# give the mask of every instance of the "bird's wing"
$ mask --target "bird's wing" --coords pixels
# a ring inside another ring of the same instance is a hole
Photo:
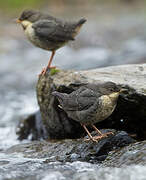
[[[95,118],[95,115],[100,103],[99,99],[97,98],[100,98],[101,94],[99,94],[96,92],[90,89],[88,89],[84,87],[83,87],[78,90],[83,90],[78,93],[77,91],[73,91],[76,93],[76,96],[71,96],[69,101],[68,102],[70,103],[66,103],[66,107],[62,109],[64,109],[68,115],[68,117],[69,117],[77,121],[81,122],[85,121],[87,122]]]
[[[40,20],[36,22],[35,22],[32,27],[34,28],[36,35],[40,36],[38,37],[40,38],[51,41],[56,42],[54,41],[58,42],[62,42],[70,40],[74,40],[74,38],[72,36],[73,31],[71,27],[70,29],[65,23],[57,22],[54,20]]]
[[[74,111],[81,111],[87,109],[94,104],[99,95],[93,91],[89,89],[84,88],[86,87],[82,87],[78,90],[73,92],[69,95],[68,103],[66,105],[65,110]]]
[[[83,110],[90,108],[95,102],[98,98],[99,96],[100,98],[100,94],[98,94],[92,90],[90,89],[86,89],[84,90],[78,95],[77,100],[79,108],[78,110],[80,111]]]

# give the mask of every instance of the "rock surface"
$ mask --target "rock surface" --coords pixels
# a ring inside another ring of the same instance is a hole
[[[144,179],[145,175],[145,170],[146,158],[146,141],[140,142],[135,143],[133,139],[128,136],[125,132],[121,131],[117,132],[114,129],[115,136],[111,136],[105,139],[103,139],[98,143],[85,143],[82,139],[74,140],[68,139],[60,141],[53,142],[49,141],[35,141],[16,145],[0,153],[0,176],[2,180],[4,176],[6,179],[13,179],[17,180],[22,179],[26,179],[30,180],[34,179],[56,179],[58,180],[63,179],[68,180],[99,179],[108,179],[111,177],[120,177],[120,179],[124,176],[128,180],[131,176],[131,172],[134,177],[138,175],[143,178],[137,178],[140,180]],[[127,167],[125,169],[125,165],[131,165]],[[120,167],[122,168],[112,168],[113,167]],[[101,161],[103,162],[101,165]],[[136,172],[133,174],[132,172]]]
[[[130,137],[126,132],[120,131],[111,130],[114,134],[115,135],[111,135],[107,138],[103,139],[97,143],[89,142],[85,142],[84,139],[79,139],[75,140],[69,139],[58,141],[35,141],[31,143],[22,144],[18,145],[12,147],[6,151],[7,154],[18,153],[18,152],[23,154],[26,158],[48,158],[48,162],[57,161],[65,162],[84,161],[95,163],[103,161],[107,156],[110,150],[111,151],[123,147],[131,143],[135,142],[135,140]],[[108,130],[102,130],[103,133],[110,131]]]
[[[142,142],[137,142],[125,147],[118,151],[114,151],[109,153],[107,158],[106,159],[103,163],[103,166],[116,167],[121,167],[125,165],[129,166],[130,165],[138,164],[142,165],[146,165],[146,141],[140,141]]]
[[[133,88],[138,92],[146,95],[146,82],[145,84],[146,76],[146,64],[134,64],[132,65],[110,66],[111,67],[101,68],[85,71],[69,71],[71,70],[65,71],[61,71],[53,76],[53,83],[57,86],[63,85],[67,86],[72,83],[79,82],[89,82],[93,83],[100,82],[112,81],[118,84],[122,84],[127,85]],[[46,79],[46,77],[41,77],[39,82],[42,81],[44,82],[44,79]]]
[[[3,152],[9,156],[16,154],[20,158],[21,162],[15,162],[17,163],[3,161],[1,162],[6,170],[6,172],[13,166],[13,174],[19,166],[19,172],[17,173],[17,177],[22,176],[23,170],[29,168],[29,172],[26,172],[25,176],[29,176],[31,172],[32,177],[41,176],[41,167],[46,170],[47,178],[51,176],[51,171],[53,168],[53,177],[57,178],[72,177],[72,179],[85,179],[85,177],[99,177],[99,180],[104,171],[104,175],[109,174],[114,171],[119,174],[127,174],[127,168],[131,173],[131,169],[135,169],[136,174],[141,174],[140,170],[145,168],[146,162],[146,99],[146,64],[140,65],[128,65],[105,68],[87,71],[82,71],[78,72],[72,71],[60,71],[53,75],[49,72],[44,76],[40,76],[37,86],[37,95],[40,111],[27,118],[22,122],[20,124],[18,133],[20,139],[27,138],[31,133],[32,137],[32,140],[43,138],[44,139],[49,139],[45,141],[36,141],[16,145]],[[103,139],[97,143],[89,142],[84,142],[82,137],[84,137],[85,133],[81,126],[73,120],[68,118],[66,113],[62,109],[58,108],[58,102],[52,95],[52,91],[57,90],[61,92],[69,93],[78,88],[78,83],[99,82],[103,81],[112,81],[128,89],[128,93],[120,95],[117,106],[113,114],[103,122],[96,124],[96,126],[104,132],[110,131],[114,132],[114,135],[107,138]],[[119,167],[122,169],[112,169],[112,167]],[[133,165],[127,167],[126,171],[124,172],[126,165]],[[79,173],[75,173],[79,167]],[[89,169],[91,169],[91,173],[90,175]],[[4,170],[0,171],[4,174]],[[61,140],[54,140],[56,139],[63,139]],[[88,170],[86,173],[86,166]],[[137,139],[140,142],[136,142]],[[83,170],[81,174],[81,169]]]
[[[80,124],[73,120],[69,118],[63,110],[58,107],[58,101],[52,96],[52,92],[55,90],[62,92],[69,93],[73,91],[78,88],[78,83],[86,83],[90,82],[94,83],[106,81],[112,81],[128,89],[127,94],[123,94],[119,97],[116,109],[111,116],[104,121],[97,124],[97,128],[108,128],[120,130],[124,130],[129,133],[133,135],[136,139],[144,140],[146,137],[146,82],[146,64],[142,64],[138,65],[127,65],[111,67],[92,70],[75,72],[76,71],[60,71],[53,75],[49,72],[44,76],[40,76],[37,85],[37,95],[38,101],[40,108],[41,118],[35,118],[39,116],[34,115],[33,119],[37,121],[33,124],[42,124],[39,128],[35,125],[35,132],[33,127],[27,124],[31,124],[30,118],[25,120],[24,127],[21,123],[18,133],[20,139],[26,138],[31,132],[33,139],[46,138],[54,139],[75,138],[79,138],[85,135],[85,133]],[[35,134],[37,131],[42,133]],[[24,133],[24,129],[28,131]],[[23,128],[26,126],[28,128]]]
[[[112,130],[115,134],[115,136],[111,136],[105,139],[103,139],[98,143],[92,143],[94,142],[86,143],[81,139],[73,140],[69,139],[58,141],[35,141],[28,143],[19,144],[12,147],[8,149],[4,152],[5,156],[9,157],[9,162],[2,158],[0,162],[1,166],[0,170],[2,177],[6,173],[9,180],[9,176],[14,179],[20,179],[20,177],[26,179],[29,177],[31,179],[36,179],[36,175],[40,180],[46,174],[49,180],[52,176],[57,179],[62,176],[67,177],[63,179],[85,179],[86,176],[89,179],[95,179],[95,177],[99,177],[104,173],[110,173],[119,169],[114,169],[111,167],[118,167],[122,168],[118,173],[118,174],[122,173],[127,174],[124,171],[125,167],[134,170],[140,174],[140,172],[143,172],[146,164],[146,141],[139,142],[135,142],[132,138],[130,138],[126,132]],[[24,170],[26,171],[24,174]]]

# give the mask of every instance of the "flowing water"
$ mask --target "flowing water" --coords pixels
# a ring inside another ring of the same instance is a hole
[[[35,179],[50,180],[95,180],[99,179],[104,180],[146,180],[146,166],[135,165],[124,168],[101,168],[100,165],[95,165],[84,162],[63,163],[57,162],[46,163],[46,159],[36,159],[26,158],[21,154],[7,154],[3,151],[16,144],[28,142],[29,139],[21,142],[17,140],[16,129],[19,120],[36,111],[38,108],[35,91],[35,87],[37,82],[38,76],[41,70],[47,63],[50,53],[34,47],[24,38],[21,27],[7,23],[7,25],[1,22],[0,39],[0,118],[0,179],[26,179],[31,180]],[[76,41],[57,51],[53,63],[58,67],[64,69],[72,69],[81,70],[114,65],[133,63],[142,63],[146,62],[146,23],[144,13],[132,12],[122,16],[108,15],[98,18],[89,19],[89,21],[82,30]]]

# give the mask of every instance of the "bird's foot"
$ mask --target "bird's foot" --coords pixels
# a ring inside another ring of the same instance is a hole
[[[93,141],[91,142],[96,142],[97,143],[99,141],[95,138],[94,137],[90,138],[83,140],[86,142]]]
[[[56,66],[50,66],[52,67],[47,67],[47,69],[56,69]]]
[[[56,69],[56,66],[50,66],[52,67],[47,67],[42,69],[42,71],[39,75],[39,76],[44,75],[46,74],[47,70],[52,69]]]
[[[104,136],[108,137],[108,135],[114,135],[114,133],[112,132],[108,132],[101,135],[106,135]]]
[[[101,135],[97,136],[93,136],[92,138],[85,139],[85,141],[90,141],[97,142],[104,138],[108,137],[108,135],[114,135],[114,133],[112,132],[109,132],[105,133]]]
[[[108,137],[108,135],[114,135],[114,133],[112,132],[108,132],[101,135],[92,137],[95,138],[93,139],[100,140],[104,138]]]
[[[47,68],[43,68],[40,74],[38,75],[40,76],[45,74],[47,70],[45,69]]]

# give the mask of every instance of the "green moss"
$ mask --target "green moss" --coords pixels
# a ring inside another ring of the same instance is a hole
[[[60,73],[60,70],[55,68],[54,68],[52,69],[51,69],[50,73],[52,76],[58,73],[59,71]]]

